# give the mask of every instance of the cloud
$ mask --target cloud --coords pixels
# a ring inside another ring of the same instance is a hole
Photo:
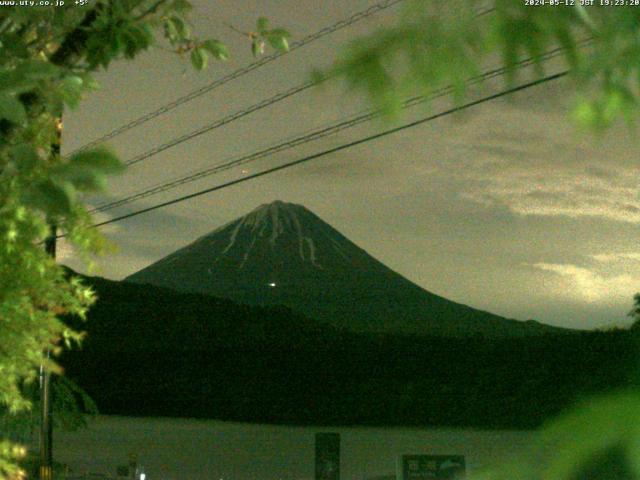
[[[582,162],[562,160],[562,149],[558,148],[557,152],[543,151],[538,154],[502,156],[491,155],[463,163],[462,168],[456,169],[456,175],[467,182],[468,188],[460,195],[466,199],[484,205],[504,206],[513,212],[522,215],[582,217],[595,217],[636,224],[640,223],[640,199],[638,195],[637,171],[631,166],[586,164]],[[487,155],[487,148],[483,147],[475,153]],[[557,163],[550,165],[549,158],[558,159]]]
[[[545,263],[534,263],[533,267],[540,270],[550,272],[558,276],[561,281],[558,286],[558,294],[591,303],[609,303],[613,301],[628,300],[640,289],[640,276],[636,276],[626,273],[610,275],[606,275],[595,270],[571,264]]]
[[[640,262],[640,252],[628,252],[626,253],[610,253],[598,254],[590,255],[590,257],[598,262],[603,263],[613,263],[618,262],[631,263],[629,261]]]
[[[480,113],[478,120],[484,125],[454,143],[448,153],[449,160],[442,165],[442,173],[451,175],[466,186],[460,197],[485,206],[503,207],[519,215],[532,216],[604,219],[633,224],[640,224],[640,203],[637,161],[634,154],[638,149],[638,140],[625,129],[613,129],[599,139],[578,135],[557,112],[549,115],[537,110],[534,103],[526,101],[502,105],[500,111],[500,122],[491,122],[489,111]],[[535,94],[530,100],[541,100]]]
[[[537,168],[527,164],[511,165],[507,161],[502,164],[481,172],[475,171],[474,186],[461,195],[465,198],[484,205],[500,205],[505,206],[515,213],[523,215],[582,217],[596,217],[636,224],[640,223],[640,202],[635,173],[631,169],[623,170],[605,169],[593,166],[581,167],[568,165],[556,167],[552,173],[541,174]]]

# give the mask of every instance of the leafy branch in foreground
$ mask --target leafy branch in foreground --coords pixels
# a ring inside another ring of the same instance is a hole
[[[533,58],[537,75],[542,76],[545,70],[543,55],[551,49],[561,47],[564,65],[572,76],[571,88],[575,97],[574,118],[581,124],[600,131],[620,118],[632,123],[638,115],[640,66],[640,38],[637,31],[640,20],[640,8],[629,6],[610,7],[596,5],[584,8],[577,0],[574,6],[529,6],[522,0],[496,0],[491,9],[482,1],[427,2],[423,0],[412,0],[407,2],[395,25],[379,29],[374,33],[355,40],[346,47],[332,68],[316,74],[320,76],[335,76],[345,81],[349,89],[364,91],[375,105],[392,114],[398,111],[406,98],[451,85],[457,101],[461,102],[467,92],[466,80],[478,74],[485,64],[494,64],[497,58],[507,70],[505,78],[510,87],[517,80],[518,62],[527,57]]]
[[[640,455],[638,450],[640,407],[640,393],[636,391],[619,391],[586,400],[550,423],[539,432],[533,445],[522,454],[483,474],[473,477],[479,480],[533,480],[537,479],[552,480],[582,479],[587,480],[603,478],[622,480],[640,478]],[[611,468],[616,468],[616,474],[612,473]],[[602,468],[601,464],[606,464],[608,468]]]
[[[64,157],[58,153],[63,110],[76,108],[83,97],[98,86],[91,74],[119,59],[131,59],[154,43],[159,35],[178,54],[189,53],[194,66],[201,71],[207,66],[209,55],[222,61],[230,57],[226,46],[218,39],[201,39],[191,32],[187,19],[192,4],[185,0],[98,0],[83,7],[68,4],[60,7],[5,7],[0,12],[0,409],[14,415],[29,409],[31,402],[22,393],[33,383],[40,363],[55,372],[60,372],[55,360],[43,357],[43,352],[50,350],[55,355],[64,347],[81,341],[83,335],[60,321],[60,315],[84,317],[95,296],[76,278],[70,277],[44,251],[42,243],[50,233],[50,224],[56,225],[72,244],[77,254],[89,262],[91,255],[105,251],[107,245],[97,230],[90,228],[91,218],[78,198],[82,193],[105,188],[106,176],[123,171],[123,166],[113,153],[103,147]],[[23,454],[20,448],[3,439],[0,448],[0,480],[17,474],[15,460]],[[272,32],[274,47],[287,50],[286,31]]]
[[[425,95],[439,88],[453,86],[454,100],[459,104],[469,94],[467,80],[478,75],[486,64],[504,68],[507,85],[513,86],[520,74],[518,63],[526,58],[532,58],[536,75],[543,76],[547,67],[543,60],[546,52],[560,48],[563,69],[569,70],[569,89],[575,100],[572,115],[579,125],[602,132],[621,118],[633,125],[640,114],[640,9],[636,6],[583,6],[577,1],[572,5],[531,6],[520,0],[495,0],[489,9],[482,1],[428,2],[424,0],[409,0],[396,23],[350,42],[332,67],[315,73],[318,80],[333,77],[343,81],[350,91],[363,92],[375,106],[391,116],[399,112],[405,99],[418,95]],[[537,444],[522,457],[480,478],[567,480],[590,478],[611,478],[612,473],[590,474],[590,465],[602,468],[608,455],[614,455],[624,466],[626,478],[640,478],[640,394],[636,386],[629,385],[628,390],[588,400],[541,430]],[[636,295],[636,306],[630,315],[640,318],[640,295]],[[638,332],[638,321],[631,330]]]

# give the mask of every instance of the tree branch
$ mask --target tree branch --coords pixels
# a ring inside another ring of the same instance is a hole
[[[222,22],[222,24],[234,32],[239,34],[243,36],[243,37],[247,37],[252,38],[252,34],[248,32],[244,32],[240,30],[231,24],[230,24],[226,22]]]
[[[139,21],[143,20],[147,17],[156,13],[158,9],[162,4],[166,3],[167,0],[158,0],[157,2],[150,7],[147,11],[140,14],[138,16],[134,18],[135,21]]]
[[[88,35],[86,29],[95,21],[102,6],[99,3],[95,8],[89,11],[85,16],[81,23],[71,32],[65,37],[60,46],[50,58],[50,62],[59,66],[68,66],[69,63],[73,63],[74,57],[78,57],[83,50],[85,46]]]

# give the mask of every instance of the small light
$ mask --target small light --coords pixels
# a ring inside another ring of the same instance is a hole
[[[146,476],[146,474],[145,473],[141,473],[139,477],[140,479],[141,480],[145,480]]]
[[[276,283],[274,282],[270,282],[268,285],[271,287],[276,287]]]

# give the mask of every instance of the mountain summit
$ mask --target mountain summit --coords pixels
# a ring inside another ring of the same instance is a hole
[[[210,294],[254,305],[285,305],[312,318],[356,331],[444,335],[449,336],[484,335],[491,336],[523,336],[563,330],[533,322],[522,322],[508,319],[453,302],[425,290],[396,273],[368,254],[303,206],[279,201],[260,206],[246,215],[228,223],[127,278],[129,282],[146,283],[182,291]]]

